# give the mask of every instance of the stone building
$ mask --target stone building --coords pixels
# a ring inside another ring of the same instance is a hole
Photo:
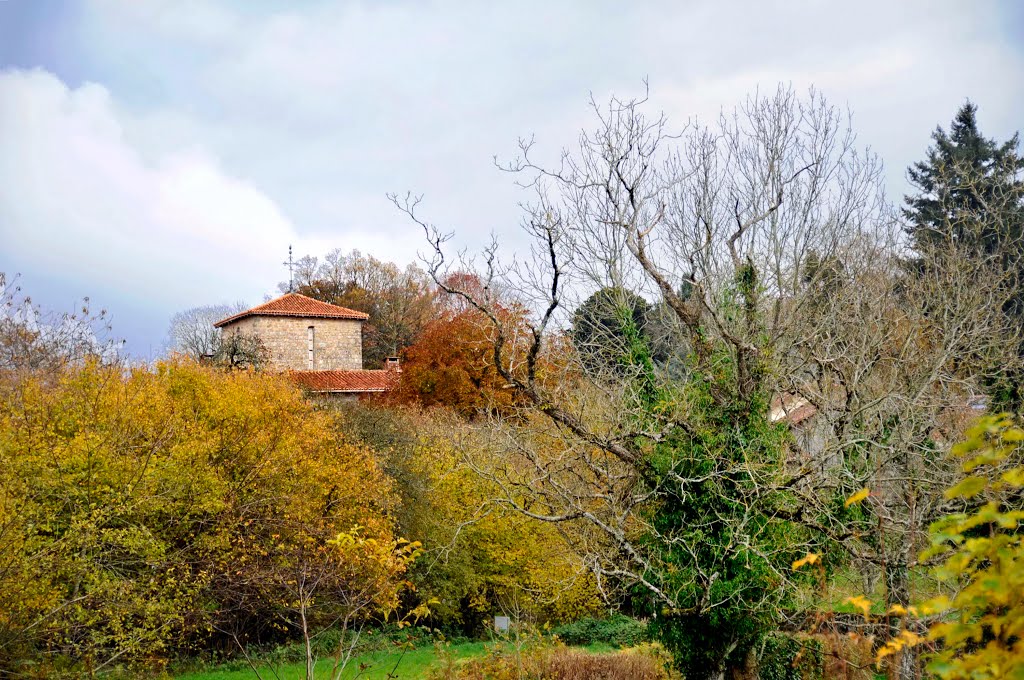
[[[356,397],[360,395],[386,391],[397,381],[397,360],[389,360],[386,370],[364,370],[362,359],[362,328],[369,315],[358,311],[327,303],[296,293],[289,293],[275,299],[216,322],[214,326],[221,330],[222,335],[243,334],[258,337],[268,352],[271,368],[288,372],[294,381],[312,393]]]

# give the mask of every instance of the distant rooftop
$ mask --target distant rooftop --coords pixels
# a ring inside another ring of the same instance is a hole
[[[338,319],[367,320],[369,316],[362,312],[320,301],[310,297],[296,293],[289,293],[270,301],[221,320],[213,325],[218,328],[236,321],[253,316],[267,316]]]
[[[784,422],[791,426],[795,426],[806,420],[817,413],[817,407],[812,404],[805,398],[795,394],[787,393],[773,399],[769,414],[770,423]]]
[[[315,393],[360,393],[383,392],[393,388],[398,384],[399,374],[397,370],[333,370],[331,371],[296,371],[289,374],[292,380],[303,388]]]

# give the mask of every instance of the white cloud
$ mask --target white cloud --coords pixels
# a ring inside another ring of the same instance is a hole
[[[0,160],[0,227],[4,266],[59,277],[75,286],[77,294],[107,299],[121,318],[157,311],[165,318],[179,308],[220,300],[259,300],[284,274],[280,265],[287,245],[294,242],[299,250],[324,248],[326,244],[299,238],[291,222],[272,200],[248,183],[228,175],[210,153],[199,148],[184,149],[147,160],[125,139],[123,118],[104,86],[89,84],[71,90],[51,74],[40,71],[8,71],[0,73],[0,128],[6,138]]]
[[[395,236],[404,233],[382,199],[383,192],[410,187],[432,196],[453,188],[457,196],[442,196],[441,216],[466,230],[494,211],[494,200],[515,200],[513,193],[498,188],[508,179],[488,170],[491,154],[507,155],[519,135],[534,133],[551,148],[572,143],[579,125],[589,123],[584,103],[590,90],[601,100],[612,92],[637,92],[641,77],[651,77],[652,100],[680,125],[692,115],[708,117],[757,87],[772,90],[779,81],[818,86],[835,104],[852,106],[861,135],[899,168],[919,156],[934,124],[947,121],[967,95],[979,100],[990,135],[1011,134],[1024,89],[1020,48],[999,37],[1006,6],[994,1],[912,0],[895,4],[881,0],[842,4],[784,0],[729,4],[708,1],[631,4],[526,2],[508,5],[450,2],[295,2],[287,7],[191,1],[180,10],[169,0],[141,3],[95,0],[96,49],[115,65],[137,55],[156,55],[141,72],[163,74],[187,69],[189,78],[168,78],[169,98],[196,115],[198,132],[234,171],[259,179],[306,229],[382,229]],[[163,61],[175,45],[187,50],[186,66]],[[133,36],[134,43],[99,38],[113,33]],[[500,222],[516,222],[508,210]]]
[[[59,46],[88,78],[103,84],[69,88],[46,74],[4,76],[2,136],[0,170],[14,182],[0,188],[3,237],[16,241],[15,252],[40,272],[69,277],[66,288],[99,298],[97,287],[136,277],[130,289],[110,288],[114,296],[156,297],[166,306],[251,298],[282,277],[283,248],[292,241],[300,253],[352,247],[404,264],[424,245],[420,233],[385,200],[385,192],[411,190],[426,194],[425,212],[472,249],[495,230],[509,248],[519,246],[517,202],[526,198],[490,161],[513,153],[517,137],[536,133],[539,152],[549,159],[592,123],[586,97],[639,93],[643,76],[650,76],[653,109],[663,108],[678,129],[693,115],[708,119],[756,88],[774,90],[778,82],[817,86],[834,105],[851,107],[859,137],[886,160],[892,194],[904,192],[903,169],[923,154],[935,124],[945,124],[968,95],[979,103],[983,131],[1003,139],[1014,132],[1024,100],[1024,49],[1002,34],[1008,5],[995,1],[919,0],[840,3],[782,0],[751,2],[552,3],[539,0],[503,5],[446,1],[219,2],[200,0],[89,0],[73,28],[79,43]]]

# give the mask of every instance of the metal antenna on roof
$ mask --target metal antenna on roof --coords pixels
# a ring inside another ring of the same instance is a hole
[[[292,246],[290,243],[288,250],[289,256],[287,261],[282,264],[288,268],[289,272],[289,281],[288,292],[290,293],[294,292],[294,287],[293,272],[294,264],[292,254]]]

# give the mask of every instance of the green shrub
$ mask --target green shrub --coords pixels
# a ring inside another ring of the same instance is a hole
[[[823,646],[820,640],[805,638],[798,638],[787,635],[775,634],[764,638],[758,660],[758,677],[762,680],[817,680],[823,677],[823,665],[824,661]]]
[[[585,646],[595,644],[605,644],[615,647],[633,647],[648,640],[647,625],[641,621],[619,614],[604,619],[586,618],[554,628],[551,632],[569,646]]]

